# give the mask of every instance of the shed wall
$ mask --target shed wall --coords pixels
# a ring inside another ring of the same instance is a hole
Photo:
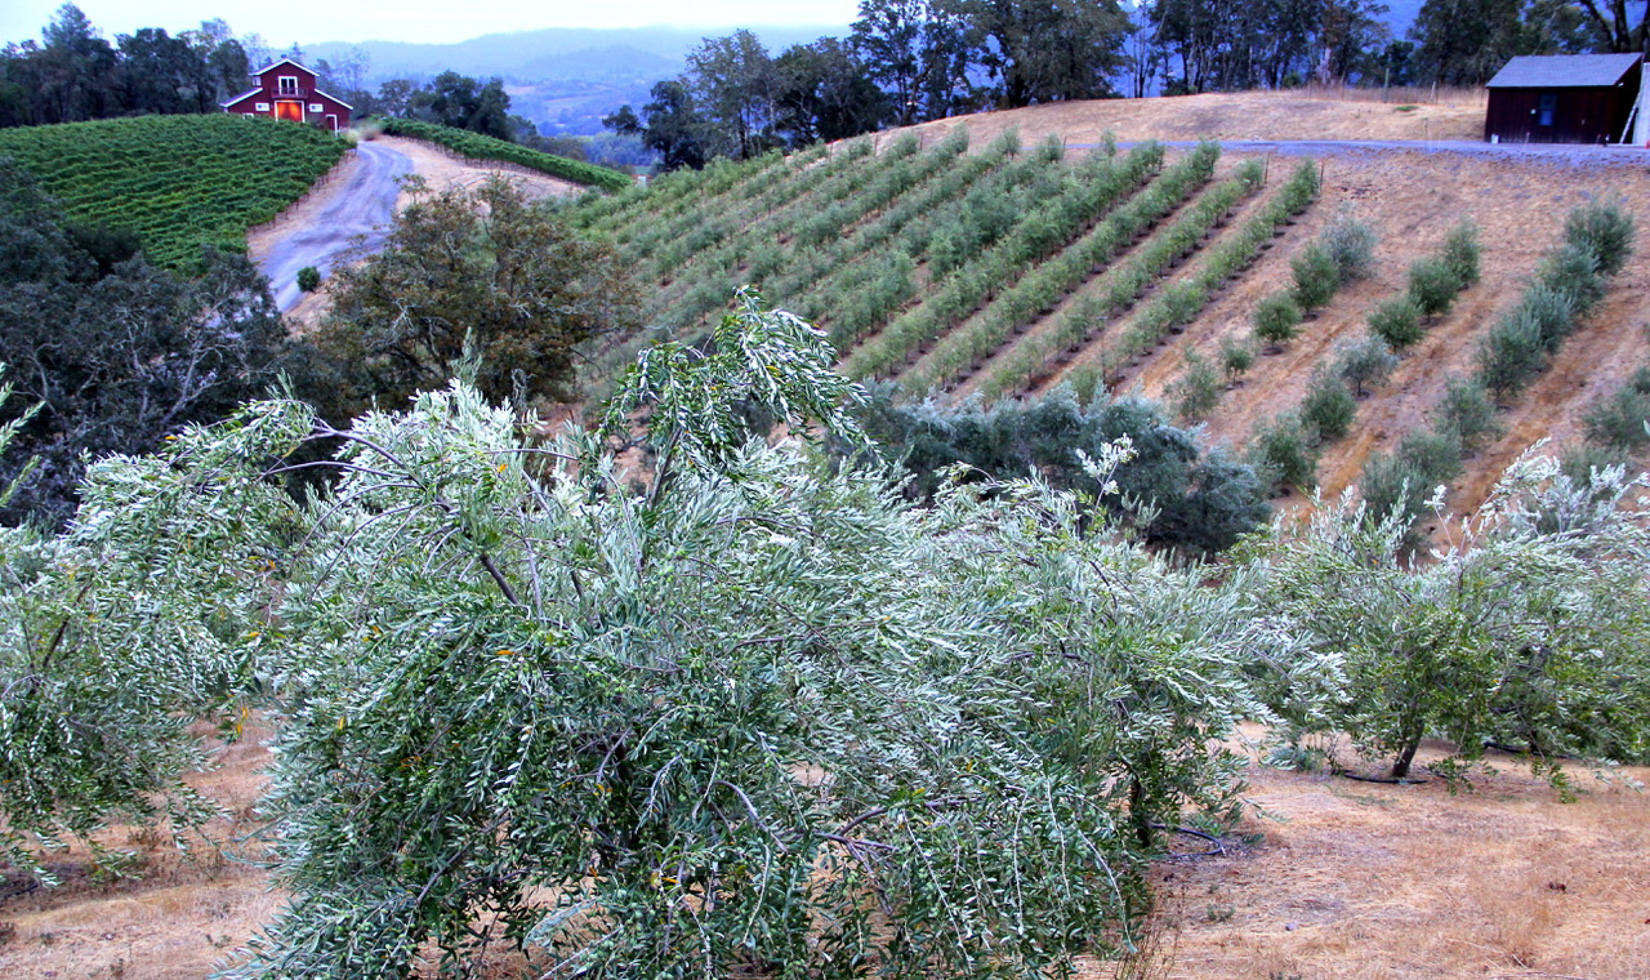
[[[1635,66],[1617,86],[1591,88],[1491,88],[1489,94],[1485,133],[1486,140],[1498,137],[1501,142],[1562,143],[1614,143],[1622,140],[1629,113],[1639,94],[1641,67]],[[1543,97],[1551,97],[1554,102],[1551,125],[1541,125]]]

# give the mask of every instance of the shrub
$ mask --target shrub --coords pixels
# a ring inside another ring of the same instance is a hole
[[[1421,515],[1424,506],[1436,487],[1452,480],[1460,474],[1460,443],[1452,433],[1421,431],[1406,436],[1392,454],[1378,453],[1370,458],[1361,477],[1361,490],[1371,520],[1380,521],[1394,514],[1407,528]]]
[[[1302,318],[1301,312],[1294,299],[1288,293],[1278,293],[1262,298],[1253,315],[1254,333],[1260,340],[1275,346],[1280,346],[1295,336]]]
[[[1501,434],[1502,428],[1496,417],[1494,404],[1491,400],[1482,381],[1477,378],[1450,378],[1447,383],[1445,396],[1440,407],[1441,418],[1439,428],[1455,435],[1464,452],[1476,452]]]
[[[1528,318],[1540,339],[1543,349],[1553,354],[1561,347],[1563,342],[1576,328],[1576,307],[1573,299],[1565,293],[1543,282],[1537,282],[1525,291],[1516,307],[1517,315]]]
[[[1342,209],[1320,237],[1336,268],[1341,283],[1366,279],[1373,273],[1375,248],[1377,237],[1372,227],[1353,218],[1348,210]]]
[[[1639,539],[1631,516],[1616,512],[1622,480],[1599,480],[1595,505],[1559,482],[1541,486],[1513,479],[1466,522],[1476,529],[1470,539],[1438,550],[1423,566],[1405,560],[1405,527],[1376,521],[1354,506],[1325,506],[1299,534],[1277,537],[1252,603],[1289,621],[1305,642],[1276,661],[1277,681],[1261,680],[1270,705],[1293,724],[1292,741],[1318,733],[1348,736],[1365,756],[1386,756],[1396,779],[1406,775],[1424,738],[1445,737],[1456,747],[1439,774],[1460,774],[1494,741],[1527,748],[1533,769],[1566,788],[1556,758],[1570,754],[1630,758],[1644,754],[1646,735],[1642,557],[1627,558],[1622,542]],[[1286,675],[1326,655],[1333,659],[1337,680],[1317,688],[1318,673],[1299,680]],[[1576,534],[1546,516],[1569,509],[1587,513],[1590,534]]]
[[[1618,273],[1632,253],[1635,231],[1633,217],[1625,211],[1620,200],[1607,202],[1596,200],[1571,211],[1565,222],[1565,243],[1576,246],[1593,258],[1595,267],[1602,276],[1609,277]]]
[[[1228,336],[1222,339],[1220,347],[1220,363],[1229,383],[1234,382],[1253,366],[1255,355],[1254,345],[1248,337]]]
[[[1378,336],[1371,335],[1358,342],[1341,348],[1336,360],[1336,372],[1352,387],[1354,396],[1361,397],[1365,394],[1365,387],[1385,384],[1398,360],[1384,340]]]
[[[1598,260],[1592,252],[1581,246],[1568,244],[1546,258],[1538,273],[1538,283],[1564,296],[1569,301],[1575,317],[1584,316],[1604,297],[1606,286],[1603,278],[1600,274]]]
[[[1372,332],[1386,342],[1392,350],[1403,350],[1417,342],[1425,335],[1421,325],[1422,311],[1420,306],[1412,296],[1405,295],[1383,301],[1369,316],[1369,326]]]
[[[1356,415],[1356,402],[1346,383],[1335,372],[1320,365],[1313,373],[1300,409],[1300,419],[1303,430],[1312,442],[1321,444],[1342,438],[1349,430]]]
[[[1219,550],[1266,519],[1267,511],[1258,481],[1250,470],[1202,453],[1192,432],[1168,424],[1159,405],[1141,398],[1110,399],[1096,384],[1083,402],[1080,391],[1063,386],[1036,402],[1001,401],[987,407],[976,399],[954,408],[932,400],[900,405],[885,391],[865,409],[865,429],[912,474],[904,490],[913,499],[931,499],[949,483],[948,468],[962,462],[979,479],[1010,478],[1035,471],[1056,488],[1080,490],[1129,522],[1148,541],[1190,551]],[[1133,444],[1134,456],[1115,471],[1116,492],[1108,495],[1085,468],[1078,453],[1101,459],[1108,444],[1125,435]]]
[[[1650,415],[1650,368],[1640,368],[1631,379],[1614,392],[1599,398],[1590,406],[1584,417],[1584,428],[1587,440],[1592,445],[1624,455],[1638,455],[1650,446],[1650,432],[1645,431]]]
[[[1426,317],[1440,316],[1450,309],[1461,286],[1457,273],[1443,258],[1428,256],[1414,262],[1410,268],[1408,294]]]
[[[1185,369],[1180,378],[1167,388],[1177,416],[1180,420],[1189,422],[1201,420],[1218,404],[1220,397],[1219,379],[1213,366],[1206,360],[1194,352],[1188,351],[1184,357]]]
[[[1441,253],[1443,261],[1456,278],[1457,292],[1477,284],[1480,278],[1480,250],[1477,225],[1468,220],[1456,226],[1447,236]]]
[[[1624,467],[1631,461],[1624,453],[1615,449],[1594,444],[1586,444],[1573,447],[1561,454],[1559,458],[1560,473],[1571,481],[1576,487],[1589,488],[1594,484],[1594,475],[1612,467]]]
[[[1316,486],[1316,456],[1312,440],[1308,436],[1299,416],[1293,413],[1285,413],[1259,428],[1251,438],[1245,458],[1253,468],[1263,488],[1273,496],[1293,488],[1307,492]]]
[[[1341,283],[1337,265],[1328,248],[1317,242],[1311,242],[1291,262],[1294,283],[1293,299],[1302,311],[1312,311],[1327,304]]]
[[[1499,400],[1504,401],[1522,391],[1545,363],[1546,351],[1539,322],[1527,307],[1520,306],[1503,316],[1480,342],[1476,355],[1478,370],[1477,376],[1483,386]]]
[[[296,278],[296,283],[299,289],[304,292],[313,292],[320,287],[321,277],[319,270],[314,266],[305,266],[298,271]]]

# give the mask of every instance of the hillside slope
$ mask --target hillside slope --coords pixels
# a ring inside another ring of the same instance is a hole
[[[0,156],[12,156],[61,201],[73,221],[135,232],[150,259],[158,264],[181,268],[197,261],[202,245],[242,252],[247,228],[269,221],[300,198],[337,163],[348,147],[346,141],[312,128],[226,114],[141,117],[12,129],[0,132]]]
[[[1223,339],[1246,337],[1259,299],[1289,287],[1292,260],[1343,212],[1371,226],[1378,236],[1374,277],[1345,288],[1283,350],[1264,354],[1208,418],[1206,439],[1241,452],[1257,426],[1299,406],[1312,370],[1364,335],[1373,307],[1404,292],[1411,263],[1430,254],[1462,220],[1480,228],[1483,278],[1404,355],[1392,379],[1361,399],[1352,432],[1323,451],[1318,482],[1331,495],[1357,480],[1367,459],[1427,424],[1449,380],[1472,373],[1478,340],[1517,299],[1574,207],[1597,198],[1618,199],[1650,234],[1650,176],[1643,151],[1618,148],[1490,147],[1469,141],[1482,124],[1478,98],[1409,107],[1374,101],[1268,93],[1049,105],[936,122],[778,161],[770,158],[669,179],[574,212],[576,223],[617,243],[652,291],[654,322],[687,337],[701,331],[735,285],[755,283],[771,301],[816,320],[831,333],[852,376],[898,379],[910,397],[1035,396],[1063,379],[1163,398],[1186,369],[1188,352],[1217,364]],[[1641,250],[1612,282],[1609,295],[1534,385],[1498,413],[1506,435],[1468,460],[1452,505],[1473,508],[1507,464],[1532,443],[1551,436],[1556,450],[1577,441],[1586,406],[1650,359],[1644,327],[1650,320],[1650,235],[1642,235]],[[1084,158],[1109,153],[1108,132],[1124,144],[1214,136],[1275,143],[1237,143],[1192,183],[1169,180],[1192,151],[1172,147],[1143,179],[1129,149],[1096,167]],[[1323,185],[1316,201],[1294,218],[1272,204],[1303,160],[1311,158]],[[1265,174],[1259,187],[1235,187],[1255,167]],[[1330,139],[1355,135],[1379,145]]]

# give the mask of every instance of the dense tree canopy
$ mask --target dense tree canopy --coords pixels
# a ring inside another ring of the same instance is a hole
[[[550,204],[530,202],[514,184],[494,179],[471,196],[462,191],[423,192],[402,211],[382,250],[362,263],[337,272],[331,283],[333,307],[315,340],[330,368],[341,373],[338,384],[346,413],[374,404],[399,405],[418,390],[441,386],[467,351],[481,360],[476,384],[491,399],[566,397],[572,377],[574,345],[599,333],[635,326],[634,295],[609,248],[579,239],[566,229]]]
[[[8,46],[0,56],[0,126],[49,124],[145,113],[200,113],[216,111],[220,102],[245,89],[250,68],[247,51],[221,20],[203,22],[199,29],[172,36],[157,28],[144,28],[118,38],[113,46],[100,36],[84,13],[72,4],[63,5],[42,32],[42,44],[31,41]]]
[[[68,227],[55,205],[20,168],[0,159],[0,319],[0,357],[17,392],[4,417],[13,419],[32,406],[39,408],[17,435],[0,465],[0,483],[33,466],[4,515],[13,522],[31,513],[50,521],[63,520],[74,507],[76,485],[84,472],[83,455],[148,452],[189,423],[218,420],[239,402],[262,393],[274,382],[284,356],[286,334],[264,280],[244,257],[208,251],[198,276],[190,279],[149,265],[135,252],[135,243],[97,229]]]

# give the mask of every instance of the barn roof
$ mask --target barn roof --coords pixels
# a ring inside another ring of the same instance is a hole
[[[255,77],[260,77],[282,65],[290,65],[314,77],[318,77],[318,73],[304,65],[290,58],[283,57],[251,73]]]
[[[264,90],[261,86],[252,88],[220,103],[220,107],[225,108],[245,100],[254,95],[262,94]]]
[[[1489,88],[1544,88],[1607,87],[1616,85],[1640,59],[1639,53],[1554,56],[1521,56],[1512,58],[1487,84]]]

